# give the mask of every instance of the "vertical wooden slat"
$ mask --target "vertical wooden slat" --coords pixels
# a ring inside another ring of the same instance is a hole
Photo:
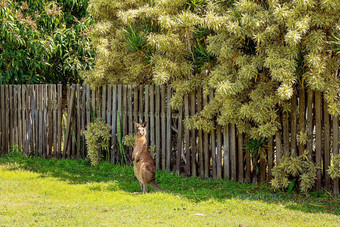
[[[138,111],[139,115],[139,119],[140,123],[143,123],[144,122],[143,111],[143,87],[141,84],[139,87],[139,113]]]
[[[243,163],[244,165],[243,148],[243,134],[239,132],[238,133],[238,159],[237,157],[238,163],[238,178],[239,182],[243,182],[244,174],[244,168]]]
[[[53,113],[52,113],[53,131],[53,150],[53,157],[56,157],[57,151],[57,102],[56,84],[54,84],[53,83],[51,92],[53,101],[52,102],[52,109]]]
[[[32,120],[32,132],[31,138],[28,145],[28,151],[26,152],[32,153],[36,150],[34,149],[35,141],[35,116],[37,103],[36,102],[36,98],[37,98],[36,94],[36,90],[34,89],[34,85],[31,84],[27,86],[27,93],[26,97],[27,109],[27,119],[29,119],[29,117],[33,117],[29,120]],[[33,97],[33,90],[34,92],[35,103],[32,102]],[[27,125],[27,131],[28,133],[29,127],[29,122]],[[32,104],[35,104],[35,107],[33,108],[32,109]],[[27,141],[27,133],[25,138]],[[32,116],[31,114],[32,112]]]
[[[39,96],[39,113],[38,111],[39,117],[39,136],[38,140],[39,150],[39,155],[40,157],[43,155],[44,151],[44,123],[45,125],[43,113],[44,100],[43,96],[44,96],[43,86],[45,85],[41,84],[39,86],[38,84]]]
[[[315,108],[316,128],[316,152],[315,161],[317,165],[322,166],[321,163],[322,142],[322,138],[321,115],[322,111],[321,104],[321,92],[319,91],[315,91]],[[322,178],[321,169],[320,167],[317,171],[317,177],[316,186],[316,190],[320,190],[321,188],[321,184]]]
[[[165,115],[166,107],[166,92],[165,87],[163,84],[161,87],[161,136],[161,158],[162,162],[161,164],[162,170],[165,170],[166,166],[166,113]]]
[[[327,104],[325,97],[324,99],[324,125],[325,137],[324,142],[325,140],[324,157],[324,166],[325,184],[326,190],[329,191],[330,189],[330,177],[327,171],[330,165],[330,155],[331,151],[330,146],[330,116],[328,110],[328,102]]]
[[[107,88],[107,107],[106,111],[105,120],[107,123],[107,124],[111,125],[112,116],[111,118],[112,110],[112,85],[108,85]]]
[[[112,120],[111,122],[112,118],[112,85],[108,85],[107,96],[107,103],[106,120],[107,124],[111,126],[112,128]],[[113,138],[111,134],[111,138],[109,140],[110,146],[112,145],[114,137]],[[110,161],[111,157],[112,156],[108,157],[107,156],[108,161]]]
[[[47,157],[48,141],[48,135],[47,130],[48,126],[47,111],[48,113],[47,100],[47,84],[41,84],[42,88],[42,101],[41,105],[42,121],[43,122],[42,125],[42,153],[43,157]]]
[[[47,84],[45,85],[44,86],[44,122],[45,120],[44,129],[44,136],[45,142],[44,140],[45,145],[44,149],[45,153],[45,157],[49,157],[49,148],[50,150],[49,143],[49,131],[48,131],[50,127],[49,114],[49,94],[49,85]]]
[[[48,98],[47,93],[48,93],[47,89],[48,85],[46,84],[42,84],[42,107],[41,105],[42,119],[43,124],[42,127],[42,139],[43,143],[42,148],[43,149],[42,153],[44,157],[48,157],[48,131],[47,133],[48,125],[48,120],[47,116],[48,108],[47,104],[48,102]]]
[[[204,141],[203,145],[204,151],[203,150],[204,156],[204,177],[207,178],[209,177],[209,166],[210,162],[209,155],[209,136],[208,132],[204,132]],[[203,106],[206,106],[208,103],[208,95],[204,93],[203,96]]]
[[[140,121],[140,120],[138,116],[138,106],[139,102],[138,95],[138,88],[140,87],[136,86],[134,88],[133,102],[134,100],[133,105],[133,110],[134,114],[133,119],[134,117],[134,122],[139,123],[143,123],[141,122]]]
[[[27,107],[28,109],[27,97],[27,93],[28,87],[29,86],[25,85],[23,86],[22,87],[22,130],[23,146],[25,145],[26,132],[28,123],[29,122],[28,118]]]
[[[4,119],[8,119],[7,116],[7,98],[6,87],[5,85],[1,85],[2,89],[1,91],[3,94],[1,95],[1,99],[2,105],[1,112],[3,121],[2,126],[2,148],[4,153],[6,153],[8,152],[7,147],[7,134],[8,130],[4,130],[7,128],[6,125],[8,121]]]
[[[5,89],[4,91],[5,95],[4,99],[5,98],[4,104],[5,108],[5,119],[8,119],[8,120],[5,121],[5,132],[4,130],[5,136],[5,148],[8,153],[9,151],[9,144],[10,140],[9,135],[10,129],[9,124],[9,104],[8,95],[9,97],[8,85],[5,85]]]
[[[94,110],[98,113],[96,113],[96,118],[100,118],[101,116],[102,109],[100,104],[101,100],[100,102],[101,98],[100,100],[100,87],[96,87],[95,90],[95,106]]]
[[[308,138],[307,144],[307,148],[309,159],[311,160],[312,155],[313,151],[313,111],[312,107],[313,103],[313,92],[309,87],[308,89],[307,108],[308,109],[307,116],[307,140]]]
[[[297,123],[296,119],[297,113],[297,100],[296,91],[295,91],[293,96],[292,97],[292,103],[291,118],[290,116],[291,122],[291,154],[294,155],[298,154],[297,151],[296,135]]]
[[[26,102],[27,98],[27,89],[28,89],[27,85],[23,86],[22,87],[22,99],[21,97],[22,105],[22,129],[23,147],[25,144],[26,133],[28,122],[29,122],[28,117],[27,109],[28,107],[28,103]]]
[[[230,179],[230,148],[229,131],[229,124],[228,124],[223,127],[224,150],[223,163],[224,175],[223,173],[224,178],[229,179]]]
[[[53,138],[53,114],[52,103],[53,99],[52,86],[50,83],[47,88],[48,88],[47,93],[48,91],[48,99],[47,97],[48,109],[47,115],[48,121],[48,129],[47,127],[48,133],[48,157],[50,157],[52,156]]]
[[[149,111],[149,85],[145,85],[144,89],[145,91],[145,100],[144,105],[145,109],[144,120],[146,122],[148,122],[146,129],[147,133],[146,138],[149,146],[150,144],[150,128]]]
[[[103,121],[107,123],[106,114],[107,116],[107,85],[102,85],[101,100],[101,117]],[[106,161],[107,159],[108,161],[109,157],[107,157],[107,153],[106,153],[104,154],[103,154]],[[100,92],[99,93],[100,95]]]
[[[4,85],[0,85],[0,100],[1,120],[0,118],[1,124],[1,129],[0,127],[1,133],[0,131],[1,137],[0,136],[1,142],[1,150],[0,154],[6,154],[7,152],[7,150],[5,144],[6,139],[5,134],[5,121],[6,123],[5,116],[5,96],[5,87]]]
[[[182,140],[182,127],[183,111],[183,107],[180,107],[179,111],[178,124],[177,130],[178,130],[177,138],[177,142],[176,159],[176,172],[179,176],[180,175],[180,171],[181,155],[183,141]]]
[[[283,113],[283,140],[284,154],[290,155],[288,154],[290,154],[289,147],[289,126],[288,117],[288,113],[289,112],[285,111]]]
[[[123,98],[122,89],[123,91],[122,86],[121,84],[119,85],[118,86],[118,93],[117,95],[118,99],[117,106],[118,104],[117,110],[118,108],[117,117],[117,135],[122,135],[122,125],[123,127],[122,118],[125,116],[122,116],[122,107],[123,109],[122,104],[123,106],[122,101],[122,96]],[[117,149],[117,153],[118,155],[118,151]],[[118,120],[119,118],[119,122]]]
[[[127,96],[128,100],[128,120],[129,134],[132,134],[134,131],[133,117],[132,110],[132,88],[129,84],[128,88],[128,92]],[[129,153],[132,154],[133,150],[133,149],[131,146],[129,149]],[[149,133],[148,130],[147,133]]]
[[[245,175],[246,175],[245,177],[246,183],[251,183],[251,163],[250,150],[248,149],[246,149],[245,156],[246,171]],[[246,134],[244,139],[245,143],[249,141],[249,136]]]
[[[279,164],[280,163],[280,159],[282,154],[282,150],[281,133],[281,126],[280,126],[277,131],[275,135],[276,151],[276,164]],[[281,123],[281,118],[279,113],[278,116],[277,120],[280,125]]]
[[[217,173],[216,175],[217,179],[221,179],[222,175],[221,160],[222,155],[221,154],[222,147],[222,143],[221,126],[219,125],[216,126],[217,142],[217,146],[216,159],[216,163]]]
[[[106,120],[107,124],[111,125],[112,116],[111,118],[112,110],[112,85],[107,85],[107,105],[105,117],[105,122]]]
[[[81,138],[80,140],[81,132],[81,88],[80,84],[77,84],[77,110],[77,118],[76,137],[76,141],[77,149],[76,156],[78,160],[81,156]],[[105,118],[104,119],[105,121]]]
[[[150,145],[153,146],[155,145],[155,116],[154,112],[155,110],[154,99],[155,101],[154,85],[151,85],[150,88],[150,128],[149,132],[150,136]]]
[[[2,113],[4,110],[3,103],[2,99],[3,99],[4,92],[2,92],[3,87],[4,86],[0,84],[0,155],[5,154],[4,152],[3,141],[3,125],[4,121],[3,118]]]
[[[13,146],[14,142],[14,125],[14,120],[13,103],[13,86],[11,85],[8,86],[9,92],[9,126],[11,127],[7,128],[10,130],[9,137],[10,144],[9,142],[9,148],[11,148]]]
[[[17,112],[18,118],[18,125],[17,129],[18,139],[18,144],[22,149],[23,145],[22,128],[22,96],[22,85],[19,85],[17,90],[17,94],[18,100],[17,98],[18,105],[17,103],[18,109],[18,114]]]
[[[1,85],[0,86],[0,115],[0,131],[1,129],[0,136],[0,142],[1,146],[0,149],[0,154],[6,154],[7,152],[6,148],[5,147],[5,96],[5,86]]]
[[[85,158],[85,152],[86,148],[85,137],[83,133],[82,133],[85,129],[86,123],[86,85],[81,85],[82,98],[81,101],[81,135],[81,157],[84,158]]]
[[[112,94],[112,132],[111,130],[113,142],[111,152],[111,163],[115,163],[116,159],[116,144],[117,120],[117,85],[113,85]]]
[[[204,178],[204,164],[203,147],[203,133],[202,129],[199,129],[198,132],[198,149],[199,167],[199,176],[202,178]],[[200,113],[202,109],[202,90],[200,87],[197,92],[197,113]]]
[[[272,178],[273,159],[273,137],[269,137],[268,140],[268,167],[267,182],[270,182]]]
[[[71,147],[70,141],[71,133],[71,121],[73,112],[74,104],[75,92],[75,88],[73,85],[70,92],[70,96],[68,104],[68,110],[66,126],[66,130],[64,144],[64,149],[63,147],[64,152],[66,151],[68,159],[70,157]]]
[[[190,143],[190,132],[188,128],[186,126],[185,129],[185,152],[186,150],[185,157],[186,162],[185,171],[187,176],[190,176],[191,171],[190,166],[191,166]],[[189,102],[188,95],[185,95],[184,98],[184,110],[185,118],[188,118],[189,116]]]
[[[91,91],[90,86],[88,83],[86,86],[86,125],[90,123],[91,121]]]
[[[96,114],[96,112],[99,110],[96,110],[96,93],[94,88],[91,88],[91,105],[92,103],[91,108],[91,121],[97,117]]]
[[[77,102],[77,98],[76,93],[77,95],[77,89],[75,83],[74,85],[70,85],[75,88],[74,101],[74,108],[73,112],[71,116],[72,117],[71,122],[71,129],[70,133],[69,142],[71,150],[71,154],[73,160],[74,158],[75,160],[77,151],[76,146],[77,141],[76,140],[76,135],[77,119],[77,106],[76,108]],[[100,117],[100,115],[97,116]],[[99,108],[100,110],[100,107]]]
[[[305,133],[305,90],[302,86],[299,90],[299,133]],[[300,142],[299,145],[299,155],[302,155],[305,149],[305,145],[304,144]]]
[[[333,155],[335,155],[339,154],[339,140],[338,142],[339,136],[339,116],[332,116],[333,120],[332,124],[333,130]],[[339,178],[335,178],[333,181],[333,191],[335,195],[339,194]]]
[[[263,183],[265,182],[266,178],[266,168],[267,152],[265,150],[261,150],[260,153],[260,182]]]
[[[57,120],[58,124],[57,135],[57,141],[58,145],[57,152],[57,157],[60,158],[62,153],[62,98],[63,100],[62,91],[62,84],[58,84],[57,86],[58,92],[58,107]]]
[[[123,132],[122,137],[126,136],[128,131],[127,132],[127,128],[128,122],[127,124],[128,116],[127,107],[128,109],[127,100],[127,85],[123,85],[123,99],[122,103],[123,107],[123,114],[122,118],[123,122]],[[130,149],[126,149],[127,153],[128,153],[128,157],[132,157],[132,154]]]
[[[42,142],[42,156],[45,156],[46,158],[47,150],[47,135],[46,131],[48,122],[47,119],[47,107],[46,103],[47,99],[46,95],[47,93],[47,87],[45,84],[41,84],[42,93],[41,94],[41,105],[42,123],[42,132],[41,136]]]
[[[171,108],[170,104],[171,94],[171,87],[168,87],[167,90],[167,96],[166,101],[167,113],[166,120],[167,118],[166,129],[166,165],[166,169],[169,170],[170,170],[171,165],[170,161],[171,161],[171,140],[172,133],[171,126]]]
[[[160,108],[160,89],[158,85],[156,88],[156,99],[155,108],[156,128],[156,132],[155,130],[156,136],[156,169],[160,169],[160,155],[161,139],[160,118],[159,114]]]
[[[36,104],[35,115],[35,120],[33,124],[34,124],[34,132],[33,130],[34,136],[34,149],[33,151],[37,154],[39,154],[40,143],[39,138],[39,119],[40,101],[40,90],[38,85],[31,85],[35,87],[34,88],[36,92]],[[32,106],[32,103],[31,104]]]
[[[86,98],[85,96],[86,102],[85,106],[86,110],[86,116],[84,120],[85,121],[84,126],[85,126],[83,130],[84,130],[88,127],[87,126],[91,121],[91,110],[90,93],[90,86],[88,83],[86,86],[85,84],[85,88]],[[85,137],[83,137],[84,139],[85,141]],[[84,153],[87,154],[87,153],[88,152]]]
[[[215,179],[217,178],[217,174],[216,161],[216,130],[214,129],[212,129],[210,134],[211,144],[211,155],[212,171],[212,178]]]
[[[101,106],[100,104],[101,108],[100,107],[101,111],[101,115],[100,116],[103,121],[107,123],[106,117],[107,111],[107,84],[106,86],[105,84],[101,86],[101,93],[99,89],[99,93],[101,96],[100,98],[101,102]],[[103,153],[105,161],[107,159],[108,159],[107,155],[105,154],[107,153]]]
[[[35,110],[36,104],[36,100],[35,92],[33,89],[27,90],[28,92],[31,91],[32,95],[31,94],[32,100],[32,109],[30,109],[30,104],[26,107],[31,110],[30,111],[29,114],[30,115],[26,118],[29,119],[28,127],[27,127],[28,129],[25,137],[25,141],[24,154],[26,156],[28,155],[29,149],[30,146],[33,133],[33,125]],[[32,88],[31,84],[30,87]],[[27,103],[29,103],[28,101]],[[27,96],[28,98],[28,95]],[[32,146],[31,147],[32,149]]]
[[[17,90],[18,102],[18,132],[17,130],[18,138],[18,144],[21,148],[23,145],[23,141],[22,126],[23,122],[22,115],[22,86],[20,85]]]
[[[118,113],[120,121],[120,128],[122,128],[122,113],[123,105],[122,107],[123,103],[122,99],[123,95],[123,88],[121,84],[119,85],[118,86],[118,93],[117,95],[118,99],[117,106],[118,104],[117,110],[118,108]],[[117,117],[118,119],[118,116]]]
[[[230,151],[231,167],[231,178],[234,180],[236,180],[237,176],[237,156],[236,139],[236,133],[235,124],[231,124],[230,129],[230,145],[231,153]]]
[[[102,88],[102,117],[103,121],[107,122],[106,119],[106,110],[107,112],[106,107],[107,103],[106,102],[107,96],[106,98],[107,94],[107,85],[103,85]]]
[[[13,109],[14,119],[13,117],[14,123],[14,128],[13,132],[14,142],[12,145],[16,144],[17,146],[18,144],[18,87],[17,85],[13,85]]]
[[[5,145],[6,147],[7,152],[9,152],[10,140],[11,129],[10,126],[10,112],[9,91],[9,85],[5,85],[5,107],[6,111],[5,114],[5,118],[9,120],[6,121],[6,127],[4,128],[8,129],[5,131],[6,135]]]
[[[190,147],[191,145],[191,162],[192,176],[197,176],[196,165],[196,155],[197,151],[196,144],[196,133],[195,129],[192,129],[191,132]],[[191,92],[190,97],[190,115],[193,116],[196,114],[195,106],[196,108],[195,92]]]
[[[216,138],[215,129],[212,129],[210,133],[211,151],[211,155],[212,173],[212,178],[215,179],[216,179],[217,170],[216,169]],[[214,98],[214,93],[212,90],[209,95],[209,101],[212,102]]]
[[[67,143],[71,143],[70,144],[73,142],[69,142],[69,137],[66,141],[66,137],[67,123],[69,121],[71,121],[72,117],[67,114],[67,118],[62,119],[64,120],[64,148],[66,142],[66,146],[67,150],[64,150],[63,157],[64,158],[68,158],[71,156],[69,156],[71,149],[68,145]],[[67,84],[66,87],[67,93],[66,97],[66,101],[65,108],[67,113],[68,113],[71,94],[70,87],[72,85]]]
[[[36,100],[36,90],[34,90],[34,85],[30,85],[32,84],[28,85],[27,84],[26,93],[26,119],[27,119],[32,122],[31,129],[31,137],[28,139],[29,127],[29,122],[27,122],[26,127],[25,136],[25,140],[28,140],[28,146],[27,151],[27,153],[31,153],[35,150],[34,147],[34,140],[35,136],[34,132],[35,122],[34,123],[35,118]],[[33,90],[34,92],[34,103],[32,102],[33,96]],[[35,105],[33,109],[32,107],[33,103]]]
[[[123,99],[122,103],[123,107],[123,114],[122,118],[123,122],[123,137],[127,135],[127,122],[128,118],[127,111],[127,85],[124,85],[123,88]]]

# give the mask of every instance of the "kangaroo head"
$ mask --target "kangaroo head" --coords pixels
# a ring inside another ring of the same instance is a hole
[[[142,136],[146,135],[146,127],[148,123],[149,122],[144,122],[143,124],[139,124],[135,122],[134,123],[137,127],[137,132],[138,136]]]

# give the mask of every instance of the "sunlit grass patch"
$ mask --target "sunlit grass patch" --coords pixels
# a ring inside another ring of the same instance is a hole
[[[222,226],[288,226],[334,226],[340,222],[339,197],[332,198],[326,193],[308,197],[294,193],[288,194],[282,193],[275,193],[265,185],[258,187],[254,185],[240,184],[232,181],[190,178],[180,177],[170,172],[157,172],[157,183],[168,190],[164,192],[156,192],[150,188],[150,194],[142,194],[131,167],[124,168],[104,162],[93,168],[87,160],[47,160],[35,157],[24,159],[13,154],[0,158],[0,226],[72,226],[76,225],[85,226],[146,226],[158,225],[171,226],[201,226],[205,225]]]

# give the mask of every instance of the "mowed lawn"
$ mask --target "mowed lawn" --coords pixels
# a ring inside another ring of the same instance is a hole
[[[209,179],[186,178],[177,176],[169,172],[157,172],[157,181],[160,186],[169,189],[165,192],[156,192],[152,190],[147,194],[140,193],[139,185],[133,174],[132,167],[123,167],[105,162],[96,167],[91,167],[87,160],[47,160],[35,157],[23,159],[20,153],[13,153],[0,158],[0,226],[151,226],[155,225],[160,226],[340,226],[340,199],[325,192],[321,193],[315,193],[308,197],[294,193],[286,194],[282,192],[274,192],[267,186],[261,186],[242,184],[231,181],[213,181]]]

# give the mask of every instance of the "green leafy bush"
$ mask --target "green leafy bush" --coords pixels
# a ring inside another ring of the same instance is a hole
[[[316,178],[316,172],[319,167],[307,158],[308,153],[306,152],[299,156],[292,155],[290,156],[285,156],[281,158],[280,163],[273,168],[272,172],[274,177],[272,181],[271,180],[271,185],[276,189],[285,189],[290,188],[291,191],[295,185],[299,185],[300,191],[306,193],[313,188]]]
[[[340,178],[340,154],[336,154],[338,155],[334,155],[331,160],[331,165],[329,166],[328,173],[332,179],[339,178]]]
[[[83,131],[85,137],[88,150],[88,156],[91,160],[91,164],[95,166],[98,164],[102,157],[102,150],[107,150],[108,148],[108,144],[110,137],[111,139],[111,135],[110,133],[111,129],[110,125],[106,124],[103,120],[98,118],[93,122],[89,123],[87,126],[87,130]]]
[[[6,0],[0,2],[0,84],[52,83],[77,83],[80,81],[79,72],[82,70],[91,70],[95,55],[95,50],[91,47],[90,34],[94,21],[87,12],[88,0],[62,0],[54,1],[30,0],[24,1]]]

